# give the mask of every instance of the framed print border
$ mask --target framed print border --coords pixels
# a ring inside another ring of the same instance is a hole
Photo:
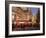
[[[45,3],[39,2],[30,2],[18,1],[5,1],[5,37],[17,37],[28,36],[36,36],[41,35],[45,35]],[[9,4],[29,4],[33,5],[31,4],[36,5],[42,5],[43,7],[43,33],[32,34],[28,34],[16,35],[9,35],[9,26],[8,28],[9,22]]]

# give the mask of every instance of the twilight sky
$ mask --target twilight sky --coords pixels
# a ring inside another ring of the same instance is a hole
[[[32,14],[35,15],[38,13],[38,8],[31,8]]]

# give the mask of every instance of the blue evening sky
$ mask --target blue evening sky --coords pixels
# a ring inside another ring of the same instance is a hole
[[[38,12],[38,8],[32,8],[31,7],[32,15],[36,15]]]

